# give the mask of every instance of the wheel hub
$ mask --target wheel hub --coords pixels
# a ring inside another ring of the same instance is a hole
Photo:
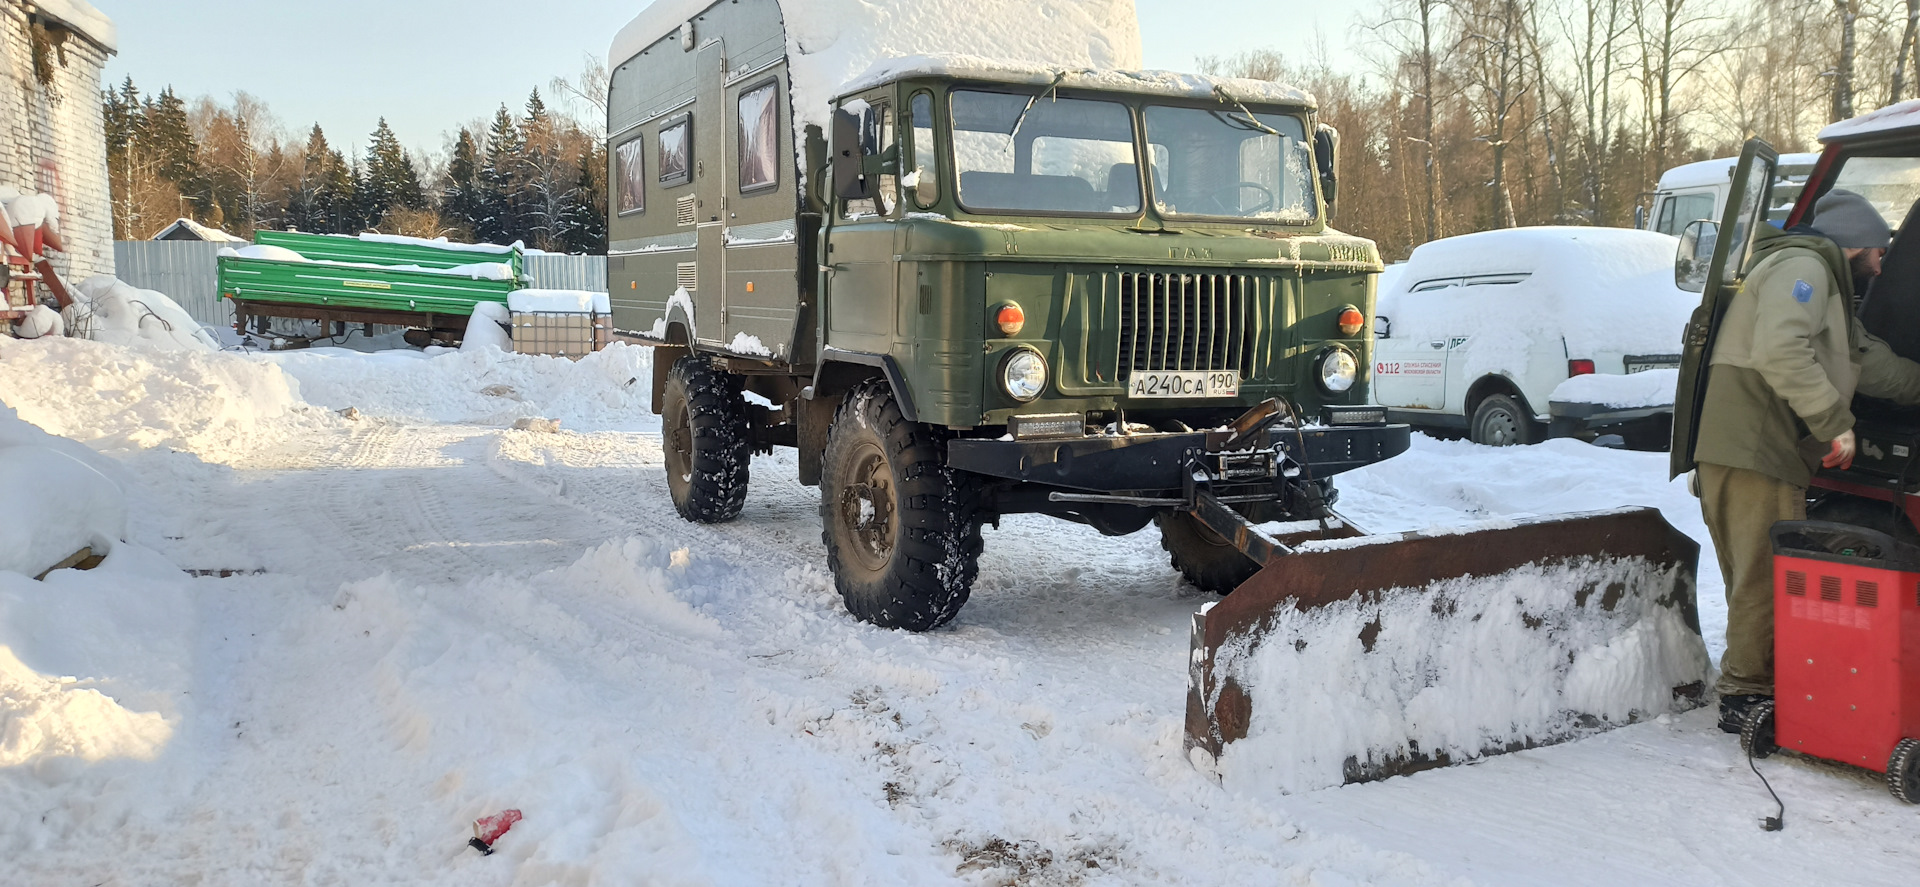
[[[838,512],[840,522],[851,544],[848,551],[869,571],[883,571],[891,558],[895,540],[895,493],[891,471],[883,455],[874,447],[864,447],[855,462],[855,467],[841,493]]]

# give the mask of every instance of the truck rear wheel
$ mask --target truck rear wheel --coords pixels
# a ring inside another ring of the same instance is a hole
[[[1154,518],[1160,530],[1162,547],[1169,553],[1172,565],[1190,584],[1203,591],[1224,595],[1232,591],[1258,571],[1259,566],[1229,542],[1202,524],[1190,513],[1169,509]]]
[[[820,507],[829,566],[848,611],[859,619],[887,628],[926,631],[952,620],[968,598],[982,544],[976,494],[966,478],[945,466],[943,439],[931,428],[905,420],[885,383],[867,383],[850,393],[834,417],[823,458]]]
[[[665,385],[662,410],[664,459],[670,496],[678,513],[686,520],[698,523],[720,523],[732,520],[740,514],[747,493],[751,452],[745,406],[738,380],[715,368],[705,357],[688,354],[672,365]]]

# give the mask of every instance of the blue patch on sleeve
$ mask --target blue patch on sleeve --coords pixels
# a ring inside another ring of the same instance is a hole
[[[1812,286],[1809,282],[1802,280],[1797,280],[1793,290],[1793,295],[1796,301],[1802,303],[1809,303],[1814,291]]]

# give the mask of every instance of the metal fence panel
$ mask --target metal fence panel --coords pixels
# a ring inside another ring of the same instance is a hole
[[[170,297],[201,324],[230,327],[233,319],[231,304],[220,298],[217,288],[217,252],[225,244],[191,241],[116,241],[114,245],[116,277],[138,288],[158,291]]]
[[[607,262],[605,256],[545,254],[536,253],[524,256],[524,267],[531,280],[530,286],[543,289],[585,290],[599,292],[607,292]]]

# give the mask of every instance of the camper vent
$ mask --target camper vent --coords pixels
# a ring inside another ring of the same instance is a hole
[[[1877,607],[1878,595],[1878,583],[1873,581],[1855,580],[1855,595],[1856,605],[1862,607]]]
[[[677,286],[691,293],[697,290],[697,283],[698,275],[696,262],[683,262],[677,264]]]
[[[1840,602],[1843,584],[1841,577],[1823,574],[1820,578],[1820,598],[1826,602]]]
[[[694,195],[688,195],[677,199],[676,204],[676,224],[682,226],[696,224],[696,199]]]

